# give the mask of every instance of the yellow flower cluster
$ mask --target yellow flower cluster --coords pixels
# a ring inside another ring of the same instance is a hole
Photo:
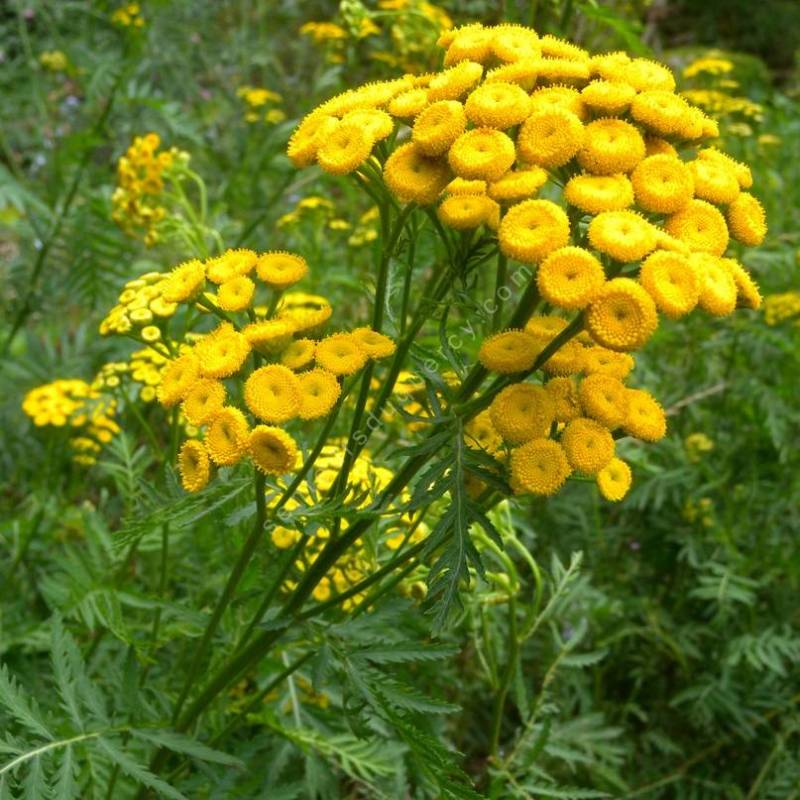
[[[377,175],[400,203],[435,205],[442,224],[457,230],[483,229],[505,256],[535,267],[538,292],[550,307],[579,315],[567,336],[542,364],[542,351],[570,322],[555,316],[531,318],[524,330],[503,331],[485,342],[478,357],[486,369],[519,378],[499,395],[488,415],[473,422],[467,433],[485,450],[510,445],[512,486],[519,492],[553,494],[573,470],[595,476],[602,495],[620,500],[631,482],[630,469],[614,455],[614,430],[651,442],[664,436],[665,414],[654,397],[621,383],[634,364],[628,352],[641,348],[658,327],[659,313],[676,320],[698,307],[717,317],[730,314],[737,306],[759,308],[762,299],[755,281],[728,249],[732,239],[744,246],[758,246],[767,234],[764,210],[750,190],[753,180],[749,167],[703,141],[720,135],[717,122],[677,93],[674,74],[661,63],[616,52],[594,55],[567,41],[514,24],[487,27],[474,23],[445,33],[438,41],[445,50],[443,68],[435,73],[367,84],[327,100],[302,121],[289,141],[288,156],[299,167],[315,164],[335,176],[360,171],[360,179],[374,181]],[[525,383],[526,374],[540,367],[552,377],[545,386]]]
[[[300,27],[300,33],[309,37],[317,44],[326,47],[326,59],[333,63],[345,63],[347,42],[369,42],[366,46],[368,58],[415,74],[429,66],[432,47],[440,33],[451,29],[453,22],[443,9],[425,0],[379,0],[377,13],[360,3],[342,3],[339,8],[336,22],[311,21]]]
[[[764,299],[764,308],[765,320],[769,326],[773,326],[788,320],[794,319],[796,324],[800,324],[800,292],[794,291],[788,291],[788,292],[769,295]]]
[[[306,223],[315,233],[324,227],[333,233],[346,235],[348,246],[359,247],[375,241],[378,236],[377,224],[379,217],[378,207],[373,206],[362,214],[355,225],[336,215],[336,205],[327,198],[314,195],[300,199],[293,209],[280,217],[277,221],[277,227],[290,228]]]
[[[140,28],[144,26],[145,21],[141,13],[141,8],[139,2],[131,2],[117,9],[112,13],[111,18],[112,23],[121,27],[127,27]]]
[[[305,276],[309,268],[302,257],[288,252],[257,253],[250,250],[228,250],[219,257],[182,263],[158,283],[163,299],[172,304],[186,304],[222,318],[216,328],[184,343],[181,351],[165,365],[157,390],[158,401],[166,408],[179,406],[189,423],[202,431],[202,438],[188,439],[181,449],[179,463],[184,487],[188,492],[203,489],[210,477],[211,465],[231,466],[248,456],[259,470],[270,475],[281,475],[295,469],[298,453],[296,441],[284,428],[292,420],[311,421],[328,415],[341,395],[341,380],[361,370],[370,359],[380,359],[392,354],[396,346],[389,338],[366,327],[322,337],[322,329],[333,311],[325,299],[301,293],[282,294]],[[262,304],[259,295],[272,295],[271,305]]]
[[[688,459],[691,463],[696,463],[700,461],[705,453],[709,452],[714,449],[714,443],[712,439],[704,433],[700,432],[695,432],[687,436],[684,443]]]
[[[723,134],[750,136],[753,132],[749,123],[757,123],[762,120],[764,111],[763,106],[736,92],[741,88],[735,77],[736,64],[722,51],[712,50],[685,66],[682,75],[690,84],[681,94],[683,98],[701,108],[723,125]]]
[[[734,64],[726,58],[717,57],[713,55],[709,55],[694,60],[683,69],[682,74],[684,78],[693,78],[701,74],[718,75],[722,75],[732,72],[734,68]]]
[[[62,427],[68,426],[76,432],[70,439],[70,447],[74,451],[73,460],[86,466],[94,463],[102,445],[110,442],[119,427],[113,418],[116,411],[116,402],[85,381],[77,379],[61,379],[35,388],[28,392],[23,400],[22,409],[37,427],[49,426]]]
[[[311,21],[302,25],[300,29],[301,34],[309,37],[317,44],[324,43],[333,40],[339,40],[347,38],[347,32],[340,26],[334,23],[318,21]]]
[[[698,523],[706,528],[711,528],[714,524],[714,504],[712,498],[704,497],[695,502],[690,499],[686,501],[682,514],[684,518],[691,523]]]
[[[398,514],[386,514],[387,523],[383,525],[378,540],[373,542],[361,542],[344,553],[336,562],[314,591],[314,598],[322,602],[360,582],[375,570],[381,562],[380,550],[396,550],[405,542],[416,543],[426,536],[429,529],[423,524],[412,526],[410,517]],[[346,453],[343,442],[336,441],[325,445],[314,465],[309,481],[300,488],[296,497],[287,504],[286,509],[301,515],[304,508],[309,508],[333,487],[343,466]],[[348,480],[348,501],[353,502],[359,507],[365,507],[387,486],[394,474],[390,471],[373,463],[368,452],[362,451],[354,462]],[[309,524],[305,528],[277,526],[271,532],[272,543],[279,549],[289,549],[302,539],[306,542],[295,563],[296,574],[302,575],[314,562],[330,537],[330,530],[325,527],[312,528]],[[346,610],[358,604],[365,598],[360,592],[348,599],[343,606]],[[283,589],[290,590],[296,586],[295,578],[288,578]],[[405,492],[399,499],[404,502],[410,498]]]
[[[237,95],[246,104],[245,120],[250,123],[254,123],[260,120],[272,124],[280,123],[286,119],[286,114],[279,106],[283,101],[282,96],[278,93],[267,89],[245,85],[237,88]]]
[[[162,327],[177,310],[177,303],[169,301],[164,297],[164,290],[167,283],[167,275],[159,272],[149,272],[127,282],[118,299],[118,303],[108,313],[101,323],[99,329],[101,335],[120,335],[129,334],[148,343],[158,342],[162,337]]]
[[[162,374],[169,360],[166,355],[151,347],[147,347],[131,354],[129,361],[113,362],[106,363],[97,374],[92,384],[92,388],[99,391],[112,392],[121,387],[126,379],[139,384],[138,399],[145,403],[155,402],[157,395],[157,387],[161,381]]]
[[[288,155],[298,167],[316,162],[326,171],[342,175],[364,167],[368,160],[381,167],[373,153],[375,145],[393,135],[397,144],[381,166],[386,187],[401,201],[429,205],[441,200],[437,213],[444,224],[455,229],[496,228],[500,250],[507,256],[539,267],[538,282],[544,298],[556,307],[586,311],[586,324],[599,345],[618,350],[638,349],[656,329],[659,311],[675,319],[699,306],[713,315],[729,314],[738,304],[756,309],[761,299],[754,281],[736,259],[724,257],[731,238],[747,246],[759,245],[767,232],[764,213],[759,201],[747,191],[753,183],[749,168],[713,147],[697,147],[701,139],[718,135],[717,124],[675,92],[675,80],[668,67],[619,52],[594,56],[567,42],[514,24],[487,28],[476,23],[442,35],[445,69],[435,74],[366,85],[328,100],[304,119],[290,140]],[[551,180],[563,186],[563,204],[535,196]],[[605,280],[628,264],[641,264],[639,274]],[[676,148],[695,155],[687,161]],[[583,236],[580,220],[586,219],[587,233]]]
[[[686,100],[702,108],[715,118],[740,115],[754,121],[761,121],[764,112],[763,106],[743,96],[736,96],[720,89],[688,89],[681,93]]]
[[[147,246],[158,242],[158,223],[165,218],[167,211],[161,203],[160,196],[164,190],[164,178],[177,162],[188,163],[189,154],[175,148],[157,153],[160,143],[159,135],[152,132],[140,137],[136,137],[126,152],[119,160],[117,167],[117,186],[112,196],[112,218],[122,229],[131,235],[141,233]]]
[[[40,54],[39,59],[40,64],[46,69],[53,72],[63,72],[67,70],[69,63],[67,56],[61,51],[56,50],[52,51],[45,51]]]
[[[666,433],[666,417],[659,403],[646,391],[625,386],[624,381],[634,366],[634,357],[598,345],[586,331],[568,341],[542,364],[546,378],[544,384],[525,381],[524,374],[536,367],[543,351],[566,326],[566,321],[555,316],[533,316],[523,330],[504,331],[485,340],[479,354],[480,361],[489,370],[508,375],[523,373],[523,379],[509,385],[498,393],[488,410],[478,417],[467,433],[478,447],[501,459],[505,457],[504,443],[508,447],[512,488],[519,494],[552,495],[560,489],[572,472],[593,476],[602,495],[612,501],[621,500],[630,488],[632,478],[629,466],[615,455],[615,435],[623,434],[649,442],[659,441]]]

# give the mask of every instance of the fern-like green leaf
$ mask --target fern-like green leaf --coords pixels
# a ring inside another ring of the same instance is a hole
[[[7,712],[32,733],[50,741],[53,737],[34,699],[24,694],[18,684],[5,665],[0,665],[0,704]]]

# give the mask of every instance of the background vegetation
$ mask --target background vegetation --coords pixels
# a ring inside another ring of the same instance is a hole
[[[298,172],[283,153],[296,121],[319,101],[361,80],[396,72],[385,56],[405,41],[405,59],[423,69],[435,57],[429,19],[403,14],[373,17],[378,33],[319,41],[298,31],[309,20],[335,21],[346,30],[376,5],[236,0],[158,0],[140,5],[141,27],[114,17],[117,4],[66,0],[11,0],[0,9],[0,592],[0,797],[134,797],[145,788],[163,796],[201,798],[513,797],[517,798],[800,798],[800,557],[795,539],[800,528],[800,409],[796,401],[800,332],[796,317],[769,325],[763,312],[741,312],[727,321],[694,317],[679,326],[663,325],[638,362],[637,379],[663,401],[671,417],[669,438],[645,449],[626,444],[636,483],[624,503],[611,507],[584,484],[571,485],[555,499],[498,507],[492,521],[520,543],[463,593],[463,609],[436,633],[411,588],[367,613],[332,613],[298,625],[284,648],[233,690],[193,732],[173,733],[166,718],[178,688],[173,677],[204,624],[244,537],[228,485],[202,503],[187,504],[173,476],[154,475],[154,460],[133,417],[90,469],[74,463],[65,435],[32,426],[19,406],[27,390],[58,377],[91,378],[102,364],[129,352],[95,331],[129,277],[183,260],[168,244],[146,247],[111,222],[116,161],[136,135],[155,130],[166,146],[184,149],[209,188],[209,217],[229,246],[298,250],[313,268],[306,290],[321,293],[354,322],[365,316],[372,279],[371,223],[365,197],[314,170]],[[599,50],[624,48],[665,59],[677,73],[712,47],[734,63],[728,105],[717,109],[726,149],[750,164],[771,225],[767,242],[745,258],[766,295],[794,290],[800,265],[800,116],[796,52],[800,46],[800,8],[788,0],[746,2],[541,0],[537,3],[453,1],[438,4],[454,21],[517,19]],[[518,581],[528,637],[513,647],[507,603],[497,600],[508,580]],[[244,579],[244,598],[276,569],[277,551],[266,547]],[[215,659],[239,635],[246,617],[234,606],[215,642]],[[237,89],[265,87],[282,98],[254,110]],[[170,750],[169,768],[158,775],[148,767],[157,748]],[[712,75],[683,79],[686,89],[718,90]],[[168,559],[159,538],[167,507],[172,527]],[[316,208],[297,205],[308,196],[324,199]],[[227,525],[207,510],[217,501]],[[43,53],[63,53],[55,69]]]

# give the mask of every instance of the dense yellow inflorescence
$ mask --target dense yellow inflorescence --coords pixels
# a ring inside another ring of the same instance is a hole
[[[156,133],[149,133],[135,139],[117,165],[117,186],[112,196],[112,219],[127,233],[134,236],[142,236],[147,245],[155,244],[159,239],[158,227],[168,214],[162,200],[165,176],[178,162],[187,163],[189,158],[188,154],[175,148],[159,152],[160,138]]]
[[[286,426],[295,421],[306,422],[327,416],[341,397],[341,380],[363,368],[370,359],[384,358],[395,350],[391,339],[368,328],[322,335],[332,309],[324,298],[288,291],[309,271],[305,260],[296,254],[279,251],[260,253],[248,250],[229,250],[217,257],[185,262],[166,274],[158,273],[122,292],[134,292],[124,299],[137,305],[148,286],[159,290],[143,300],[151,304],[161,299],[172,305],[171,314],[161,317],[159,344],[169,354],[160,369],[156,396],[163,407],[178,408],[196,433],[182,445],[179,461],[184,487],[189,492],[202,490],[216,466],[231,466],[245,458],[266,475],[280,476],[298,467],[299,447]],[[181,305],[194,314],[204,329],[176,339],[169,329],[169,319]],[[124,322],[134,313],[122,300],[100,326],[104,333],[137,333]],[[217,317],[216,325],[209,330],[207,319]]]
[[[115,420],[116,402],[95,385],[78,379],[61,379],[37,387],[29,391],[23,399],[22,409],[37,427],[51,426],[68,428],[70,432],[69,445],[73,453],[72,459],[83,466],[94,463],[103,445],[108,443],[120,429]]]
[[[485,416],[480,416],[478,447],[509,463],[511,488],[518,494],[549,495],[556,493],[573,473],[593,477],[602,496],[611,501],[621,500],[630,488],[632,477],[629,466],[616,456],[616,438],[628,436],[649,442],[657,441],[666,434],[666,417],[662,408],[648,392],[626,386],[624,382],[634,365],[633,356],[598,345],[586,331],[569,340],[548,358],[544,351],[567,326],[566,320],[553,316],[533,316],[522,331],[507,331],[485,340],[478,357],[486,369],[513,377],[511,383],[497,394]],[[540,367],[545,374],[544,382],[527,381],[527,375]]]
[[[649,394],[622,385],[634,362],[626,353],[641,348],[657,329],[660,315],[675,320],[698,308],[714,316],[729,315],[737,306],[756,309],[762,302],[757,285],[738,259],[743,247],[760,245],[767,233],[764,209],[753,194],[751,169],[709,143],[720,135],[716,121],[676,91],[676,80],[667,66],[620,52],[593,55],[571,43],[518,25],[485,26],[472,24],[443,33],[438,44],[445,50],[442,69],[432,74],[366,84],[325,101],[303,120],[289,142],[288,155],[298,168],[315,164],[336,175],[355,173],[372,182],[380,175],[386,188],[399,202],[435,206],[442,225],[460,231],[480,229],[484,238],[496,238],[501,254],[533,267],[540,296],[555,310],[579,315],[568,336],[543,360],[542,351],[571,321],[551,315],[549,325],[533,319],[524,330],[505,330],[485,340],[478,356],[486,370],[524,378],[498,394],[482,431],[487,441],[499,436],[510,449],[512,485],[516,491],[550,495],[575,471],[594,476],[603,496],[618,500],[630,486],[631,472],[614,454],[614,434],[654,441],[665,434],[665,414]],[[524,382],[525,375],[540,369],[549,376],[561,415],[552,418],[538,385]],[[727,69],[724,65],[697,63],[689,73]],[[356,135],[349,121],[355,113],[363,121]],[[334,164],[328,152],[331,140],[339,148]]]

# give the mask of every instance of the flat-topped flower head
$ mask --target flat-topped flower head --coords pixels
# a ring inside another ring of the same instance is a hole
[[[233,312],[242,311],[250,307],[255,291],[255,285],[253,281],[246,276],[242,275],[230,279],[221,284],[217,294],[217,304],[222,310]]]
[[[715,316],[727,316],[735,310],[737,298],[737,285],[731,270],[726,267],[721,258],[707,253],[693,253],[690,257],[690,262],[695,269],[701,284],[698,304],[700,308]]]
[[[225,322],[220,324],[215,330],[201,338],[195,346],[194,351],[199,362],[201,374],[208,377],[221,378],[229,377],[237,373],[241,368],[250,352],[250,345],[245,337],[229,323]]]
[[[497,81],[490,83],[485,83],[473,91],[466,100],[465,109],[467,118],[477,127],[488,127],[502,130],[523,123],[530,112],[531,100],[527,92],[515,83]]]
[[[634,204],[634,194],[631,181],[625,174],[603,175],[580,174],[572,177],[564,187],[564,199],[570,204],[589,214],[597,214],[607,211],[615,211],[625,209]]]
[[[483,127],[470,130],[458,137],[448,151],[448,161],[454,173],[462,178],[495,181],[502,177],[514,163],[516,157],[514,143],[511,138],[504,133],[492,128]]]
[[[511,487],[517,494],[528,493],[544,496],[554,495],[563,486],[572,471],[564,449],[558,442],[545,438],[532,440],[513,450],[511,457]]]
[[[767,232],[766,215],[760,202],[751,194],[743,192],[736,199],[732,201],[727,210],[727,219],[730,232],[734,239],[748,246],[759,246],[763,241]]]
[[[657,246],[657,228],[635,212],[627,210],[620,210],[600,212],[589,224],[588,233],[589,242],[594,249],[606,254],[617,261],[625,263],[640,261]]]
[[[615,278],[606,283],[598,292],[588,308],[586,315],[586,325],[593,338],[601,345],[612,350],[634,350],[640,348],[650,337],[657,327],[658,321],[656,307],[651,297],[640,284],[629,278]]]
[[[569,240],[570,228],[569,219],[562,208],[549,200],[526,200],[511,207],[502,218],[498,232],[498,237],[501,251],[508,256],[526,263],[538,263],[556,249],[566,246]]]
[[[548,302],[557,307],[573,310],[585,307],[605,282],[605,273],[599,261],[591,252],[579,247],[569,246],[553,251],[538,267],[536,278],[540,294]]]
[[[299,375],[298,380],[300,396],[299,418],[306,420],[316,419],[328,414],[333,408],[341,394],[341,387],[335,375],[323,369],[315,368]]]
[[[209,423],[223,407],[226,396],[225,386],[219,381],[208,378],[197,380],[187,391],[183,400],[182,409],[186,418],[192,425],[199,426]]]
[[[607,500],[614,502],[619,502],[626,496],[632,483],[632,473],[629,465],[618,457],[614,457],[606,466],[597,473],[596,482],[601,495]]]
[[[665,223],[665,228],[668,233],[684,243],[694,252],[706,252],[720,257],[725,251],[729,241],[729,232],[723,215],[715,206],[703,200],[696,199],[691,201],[678,212],[668,217]]]
[[[183,355],[170,362],[163,372],[157,390],[159,402],[166,407],[171,407],[182,401],[189,389],[200,378],[200,363],[196,355],[190,352]]]
[[[577,384],[574,378],[567,376],[550,378],[543,387],[549,393],[554,402],[554,417],[557,422],[565,423],[582,415],[582,411]]]
[[[541,187],[548,181],[548,173],[542,168],[535,165],[525,169],[511,170],[498,180],[489,183],[487,189],[489,196],[496,201],[504,203],[514,203],[523,200],[533,198]]]
[[[318,365],[334,375],[343,376],[353,375],[366,365],[369,355],[356,336],[348,333],[337,333],[329,336],[317,343],[315,358]]]
[[[297,254],[281,251],[274,251],[260,254],[257,259],[255,265],[256,273],[259,279],[271,288],[282,291],[297,283],[308,274],[308,266],[306,260]]]
[[[667,426],[665,413],[656,399],[648,391],[637,389],[628,389],[628,412],[623,427],[624,431],[629,435],[650,442],[656,442],[665,436]]]
[[[436,200],[452,177],[451,170],[445,161],[426,156],[412,141],[396,148],[386,161],[383,172],[385,182],[390,191],[403,202],[415,202],[421,205],[430,205]]]
[[[620,81],[609,81],[601,79],[590,81],[581,91],[581,97],[583,101],[594,113],[602,115],[616,115],[624,113],[629,107],[632,101],[636,96],[636,90],[628,84]]]
[[[298,450],[296,442],[290,434],[281,428],[264,425],[257,425],[250,433],[248,439],[248,452],[256,468],[268,475],[282,475],[293,470],[297,460]]]
[[[485,340],[480,349],[478,357],[481,363],[486,369],[503,374],[513,374],[523,372],[532,368],[542,348],[541,344],[532,335],[520,330],[507,330],[492,336]]]
[[[295,371],[303,370],[312,365],[314,361],[316,349],[316,341],[309,338],[294,339],[281,353],[280,360],[282,364]]]
[[[689,313],[696,306],[700,296],[701,284],[698,273],[692,266],[688,257],[678,253],[663,251],[657,251],[650,255],[642,264],[639,276],[641,284],[653,299],[658,309],[667,316],[676,319]]]
[[[617,428],[623,424],[627,416],[628,408],[628,400],[627,389],[620,379],[608,374],[596,373],[587,376],[582,379],[578,390],[581,406],[586,416],[595,420],[610,430]]]
[[[236,277],[248,275],[253,269],[257,260],[257,255],[254,251],[247,249],[234,249],[225,251],[222,255],[206,261],[206,275],[211,282],[218,284],[222,284]]]
[[[379,332],[367,327],[355,328],[350,335],[355,339],[368,356],[373,359],[382,359],[390,356],[396,351],[396,344],[391,338]]]
[[[443,224],[456,230],[470,230],[485,224],[492,228],[496,228],[499,223],[500,209],[497,203],[487,195],[473,194],[457,194],[446,197],[437,209],[437,215]]]
[[[686,165],[692,176],[694,184],[694,195],[698,198],[717,205],[727,205],[735,201],[740,193],[740,187],[734,169],[721,160],[695,159]]]
[[[289,345],[297,328],[292,319],[269,319],[248,324],[242,331],[242,334],[253,349],[265,354],[274,354],[280,352]]]
[[[322,330],[323,326],[330,318],[332,314],[332,307],[326,298],[318,295],[314,295],[298,292],[283,294],[276,318],[291,323],[294,327],[295,333],[315,334]]]
[[[551,425],[555,419],[555,403],[551,395],[543,386],[525,383],[516,383],[504,389],[496,395],[489,410],[492,423],[495,429],[506,442],[513,445],[522,444],[532,439],[547,436]]]
[[[581,167],[592,174],[605,175],[631,172],[645,156],[644,140],[638,129],[630,123],[616,118],[602,118],[589,123],[585,128],[584,143],[583,148],[578,152],[577,159]]]
[[[237,408],[228,405],[217,412],[207,431],[205,443],[209,456],[214,463],[221,466],[230,466],[239,462],[247,451],[250,430],[245,415]]]
[[[594,475],[606,466],[614,456],[615,449],[613,437],[606,427],[592,418],[580,417],[568,422],[560,439],[571,467],[579,472],[590,475]]]
[[[694,181],[691,171],[678,157],[667,154],[648,155],[636,166],[631,175],[631,180],[637,204],[644,210],[661,214],[670,214],[681,210],[692,200],[694,189]]]
[[[467,118],[464,107],[460,102],[453,100],[443,100],[433,103],[426,108],[416,117],[411,134],[413,143],[424,155],[432,157],[444,155],[458,138],[464,133],[467,123]]]
[[[196,296],[204,286],[206,274],[204,265],[198,260],[194,259],[183,263],[174,269],[168,277],[163,290],[163,297],[167,302],[176,303],[185,302]]]
[[[585,129],[580,119],[572,112],[562,108],[553,107],[533,111],[521,126],[517,139],[517,147],[520,158],[528,163],[550,169],[563,166],[569,162],[583,146],[585,137]]]
[[[298,377],[287,367],[277,364],[271,364],[259,368],[251,373],[244,385],[244,400],[249,410],[257,417],[265,422],[283,423],[297,416],[300,408],[300,389]]]
[[[325,171],[334,175],[344,175],[354,171],[363,165],[366,160],[370,157],[375,140],[367,128],[355,121],[343,121],[330,130],[319,145],[316,154],[318,164]]]

